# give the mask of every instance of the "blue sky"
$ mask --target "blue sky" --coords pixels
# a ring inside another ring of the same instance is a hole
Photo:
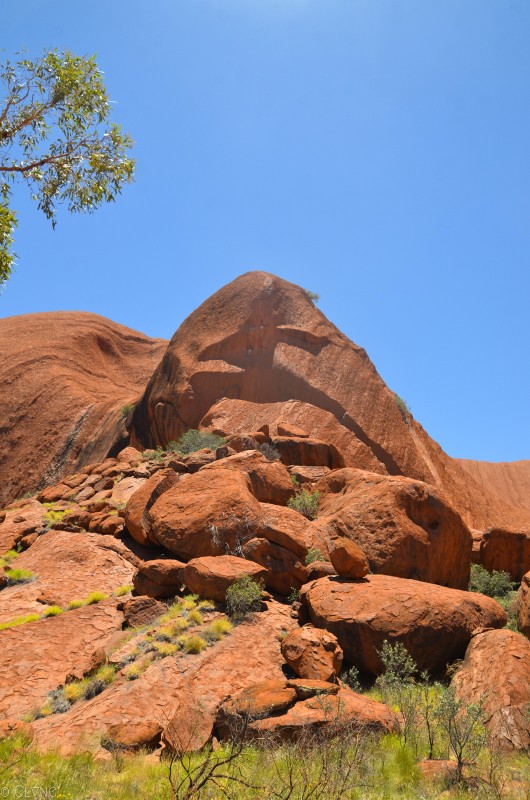
[[[355,342],[365,347],[384,380],[409,403],[416,418],[450,455],[498,461],[530,458],[529,304],[530,208],[530,4],[525,0],[160,0],[91,0],[90,4],[63,0],[0,0],[0,41],[8,55],[24,47],[32,57],[53,46],[96,56],[115,104],[114,116],[136,140],[137,178],[116,204],[87,217],[62,214],[55,233],[21,189],[14,197],[20,220],[16,243],[18,270],[0,297],[0,317],[65,308],[95,312],[154,336],[170,337],[184,318],[215,289],[249,269],[264,269],[320,293],[322,311]]]

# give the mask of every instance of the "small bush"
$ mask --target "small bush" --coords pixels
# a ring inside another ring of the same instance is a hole
[[[200,431],[195,429],[191,429],[182,435],[177,442],[170,442],[172,451],[186,455],[205,448],[215,450],[225,444],[226,440],[222,437],[207,431]]]
[[[149,660],[147,658],[140,662],[136,662],[132,664],[124,670],[125,677],[130,681],[138,679],[146,670],[150,664]]]
[[[312,492],[304,489],[294,497],[290,498],[287,504],[289,508],[297,511],[307,518],[311,520],[316,518],[318,512],[319,496],[320,496],[318,491]]]
[[[282,458],[279,450],[271,444],[267,443],[262,443],[257,448],[260,453],[271,462],[278,461]]]
[[[20,569],[8,569],[4,571],[7,581],[8,586],[32,582],[35,578],[34,573],[28,570]]]
[[[490,573],[481,564],[472,564],[469,585],[469,591],[481,593],[493,598],[507,598],[514,588],[516,584],[512,582],[508,573],[504,571],[494,571]]]
[[[354,666],[351,666],[349,669],[342,673],[341,680],[353,691],[358,693],[362,691],[362,689],[359,678],[360,676],[359,670]]]
[[[114,592],[115,596],[120,597],[130,593],[133,589],[133,585],[123,585],[119,587]]]
[[[207,643],[201,636],[197,635],[187,637],[183,637],[182,642],[182,648],[186,653],[191,654],[198,654],[207,648]]]
[[[65,685],[63,689],[63,695],[69,703],[73,703],[83,698],[84,698],[86,688],[88,681],[84,680],[82,681],[74,681]]]
[[[87,605],[87,601],[82,599],[74,599],[68,603],[68,609],[71,610],[86,606]]]
[[[300,590],[293,587],[291,587],[291,591],[289,595],[287,597],[287,602],[292,605],[300,600]]]
[[[57,714],[66,713],[70,708],[70,703],[66,699],[63,692],[63,689],[60,688],[48,693],[46,704],[50,706],[52,714]]]
[[[0,623],[0,631],[9,628],[16,627],[20,625],[36,621],[38,621],[40,618],[39,614],[29,614],[27,615],[21,616],[14,618],[11,620]]]
[[[102,681],[106,685],[110,685],[114,681],[116,673],[116,668],[111,664],[103,664],[97,671],[95,675],[95,679]]]
[[[49,606],[44,612],[44,617],[50,617],[57,616],[63,613],[63,609],[60,606],[56,605],[52,605],[54,606]]]
[[[205,639],[209,642],[220,641],[223,637],[231,632],[233,626],[228,619],[223,617],[215,620],[208,626],[203,629],[202,633]]]
[[[306,295],[312,302],[316,304],[318,303],[320,299],[320,295],[319,294],[312,291],[305,289],[307,290],[304,290]]]
[[[0,560],[0,568],[4,569],[9,566],[9,565],[14,559],[18,557],[19,553],[15,550],[8,550]]]
[[[128,416],[130,412],[134,409],[135,405],[134,403],[128,403],[121,407],[120,414],[121,418],[124,418]]]
[[[53,525],[62,521],[63,519],[69,512],[68,510],[55,510],[51,509],[46,512],[43,518],[45,528],[50,529]]]
[[[228,589],[226,593],[226,605],[229,616],[236,620],[242,620],[260,608],[262,590],[260,585],[253,579],[249,576],[243,576],[235,581]]]
[[[103,681],[96,678],[93,678],[87,682],[84,693],[84,699],[89,700],[97,696],[103,692],[106,687],[106,685]]]
[[[316,548],[311,548],[308,552],[305,559],[305,564],[308,565],[312,563],[320,561],[324,561],[324,557],[320,549]]]
[[[196,608],[199,600],[198,595],[190,594],[189,595],[185,595],[182,601],[182,607],[186,610],[190,611]]]
[[[395,393],[394,396],[394,401],[404,421],[408,422],[412,414],[410,407],[407,404],[399,395]]]
[[[198,609],[194,609],[189,612],[188,617],[189,622],[195,625],[201,625],[203,622],[203,617]]]
[[[90,593],[86,599],[86,605],[96,604],[108,598],[108,595],[102,592],[98,591],[93,591],[95,592]]]
[[[174,655],[179,649],[178,645],[172,643],[164,642],[158,642],[154,644],[154,652],[161,657],[166,657]]]

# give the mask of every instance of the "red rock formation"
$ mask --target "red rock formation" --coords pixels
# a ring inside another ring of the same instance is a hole
[[[530,638],[530,571],[523,576],[520,587],[518,591],[515,604],[517,617],[518,626],[523,634]]]
[[[523,508],[530,512],[530,460],[524,461],[494,463],[463,459],[457,459],[463,468],[472,476],[474,480],[488,492],[494,493],[502,500],[517,508]]]
[[[530,706],[530,642],[519,633],[505,629],[482,632],[474,636],[469,644],[463,664],[454,677],[452,683],[456,688],[458,696],[470,704],[483,703],[486,724],[495,746],[506,749],[526,749],[530,744],[530,718],[527,711]]]
[[[186,319],[173,337],[159,366],[155,371],[133,417],[133,442],[147,446],[175,440],[186,429],[203,424],[242,434],[269,424],[273,436],[278,426],[293,425],[319,439],[333,443],[342,452],[347,465],[389,475],[404,475],[440,487],[471,528],[502,526],[515,530],[530,529],[529,509],[513,507],[473,479],[461,463],[448,457],[411,416],[403,411],[372,365],[365,351],[349,340],[316,308],[303,289],[264,272],[246,273],[218,291]]]
[[[56,482],[60,477],[88,463],[101,460],[126,434],[121,410],[125,404],[135,402],[161,357],[166,345],[163,340],[153,340],[137,332],[93,314],[73,312],[56,312],[13,317],[0,320],[0,337],[2,356],[0,363],[0,423],[3,431],[0,440],[0,503],[5,503],[25,493]]]
[[[281,647],[282,654],[289,665],[300,678],[321,680],[331,682],[336,682],[342,666],[343,652],[336,638],[332,633],[307,625],[302,628],[291,632],[282,640]]]
[[[244,576],[249,576],[258,581],[262,581],[266,575],[266,569],[251,561],[234,556],[225,556],[194,558],[183,568],[181,574],[183,583],[189,591],[202,597],[222,602],[226,600],[226,591],[235,581]]]
[[[314,525],[323,533],[351,538],[366,555],[374,571],[405,578],[411,578],[462,589],[468,587],[471,552],[471,536],[460,516],[449,504],[441,492],[422,482],[400,477],[390,477],[353,469],[332,471],[313,487],[320,492],[319,516]],[[342,574],[331,558],[335,568]]]
[[[313,624],[330,631],[336,636],[347,660],[364,672],[378,674],[384,669],[379,652],[384,641],[402,642],[420,668],[435,672],[463,655],[474,631],[483,627],[502,627],[506,622],[506,614],[496,601],[482,595],[384,575],[369,575],[362,581],[350,582],[336,578],[322,578],[304,586],[301,594]]]

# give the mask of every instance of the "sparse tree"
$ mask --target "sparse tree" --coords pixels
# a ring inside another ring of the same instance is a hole
[[[0,104],[0,287],[11,275],[15,256],[12,250],[17,216],[11,205],[13,184],[17,181],[26,184],[38,206],[55,228],[57,205],[65,205],[70,212],[92,212],[104,202],[113,201],[125,184],[133,179],[134,161],[128,155],[133,141],[115,124],[110,122],[111,105],[95,57],[78,56],[68,51],[51,50],[35,60],[23,58],[14,62],[8,60],[0,66],[0,80],[4,96]]]

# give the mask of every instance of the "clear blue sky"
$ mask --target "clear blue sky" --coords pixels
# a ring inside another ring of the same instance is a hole
[[[55,233],[24,194],[16,194],[20,225],[17,235],[18,269],[0,299],[0,316],[65,309],[94,311],[153,336],[170,337],[183,319],[215,289],[247,270],[265,269],[320,293],[322,311],[357,343],[365,347],[385,381],[409,403],[415,416],[450,455],[500,461],[530,458],[530,258],[530,3],[526,0],[156,0],[91,0],[90,4],[65,0],[0,0],[0,42],[9,55],[23,46],[31,57],[52,46],[97,56],[115,105],[115,117],[136,140],[137,176],[117,204],[85,217],[63,215]]]

